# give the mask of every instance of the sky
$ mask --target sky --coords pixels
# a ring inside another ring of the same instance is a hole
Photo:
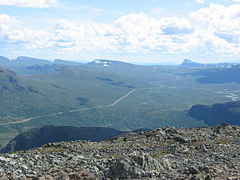
[[[172,62],[179,63],[186,58],[203,63],[226,62],[240,62],[240,0],[0,0],[0,56],[4,56],[12,59],[18,56],[27,56],[52,60],[60,59],[87,62],[96,59],[105,59],[118,60],[135,63],[153,63]]]

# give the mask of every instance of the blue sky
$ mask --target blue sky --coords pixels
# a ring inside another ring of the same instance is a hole
[[[23,55],[53,60],[58,58],[67,60],[88,61],[99,58],[121,60],[136,63],[142,63],[181,62],[185,57],[200,62],[210,63],[213,62],[240,62],[240,0],[156,0],[63,0],[0,0],[0,55],[12,58]]]

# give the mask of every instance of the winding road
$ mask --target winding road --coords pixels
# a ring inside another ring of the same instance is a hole
[[[94,109],[98,109],[110,107],[114,107],[115,106],[130,95],[137,91],[142,90],[149,89],[153,89],[151,88],[141,88],[137,89],[134,89],[130,91],[129,92],[118,99],[111,104],[102,106],[98,106],[89,108],[84,108],[67,111],[71,113],[83,111]],[[17,121],[4,123],[0,123],[0,126],[16,124],[24,123],[35,119],[49,117],[60,115],[64,114],[64,112],[56,112],[58,113],[54,113],[40,116],[36,116],[24,119]]]

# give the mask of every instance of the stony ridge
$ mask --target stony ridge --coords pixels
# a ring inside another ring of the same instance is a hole
[[[42,180],[46,179],[50,180],[55,179],[165,179],[188,179],[194,180],[203,179],[208,180],[213,179],[220,180],[218,179],[236,180],[240,179],[240,126],[223,125],[214,127],[198,128],[189,129],[168,127],[140,133],[136,134],[132,133],[120,136],[112,140],[97,143],[84,141],[65,142],[48,144],[43,147],[24,152],[20,152],[13,154],[2,154],[0,157],[0,179],[37,179]]]
[[[48,143],[52,143],[64,141],[65,142],[69,141],[82,140],[86,140],[94,142],[97,142],[111,139],[120,135],[127,133],[126,131],[115,130],[115,129],[104,127],[82,127],[60,126],[44,126],[37,128],[31,129],[20,134],[11,140],[6,147],[1,150],[0,149],[0,153],[14,153],[12,152],[27,150],[42,146],[43,145]]]

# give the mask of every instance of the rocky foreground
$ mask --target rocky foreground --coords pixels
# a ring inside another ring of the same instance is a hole
[[[119,137],[113,140],[97,143],[82,141],[67,142],[48,144],[40,148],[24,152],[20,152],[13,154],[2,154],[0,157],[0,179],[40,179],[38,180],[69,179],[127,179],[189,179],[194,180],[203,179],[207,180],[214,179],[219,180],[223,179],[232,180],[236,180],[240,179],[240,127],[225,124],[218,127],[185,129],[186,128],[174,128],[170,127],[144,132],[138,134],[130,133]]]

